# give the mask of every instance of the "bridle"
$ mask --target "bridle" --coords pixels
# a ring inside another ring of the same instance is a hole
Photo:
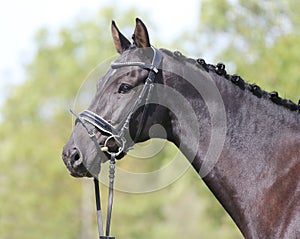
[[[144,124],[145,120],[146,112],[148,108],[148,104],[154,84],[155,78],[159,70],[159,67],[163,57],[161,52],[157,49],[151,46],[151,48],[153,51],[153,56],[152,63],[148,64],[144,62],[115,62],[111,64],[111,69],[117,69],[132,66],[137,66],[149,70],[149,72],[142,90],[140,94],[135,102],[130,109],[125,120],[123,124],[119,129],[119,130],[112,125],[100,116],[93,112],[89,110],[85,110],[78,115],[78,114],[71,110],[71,113],[75,115],[76,119],[76,123],[79,122],[84,125],[86,123],[93,125],[97,129],[101,132],[108,134],[109,136],[104,143],[102,150],[108,153],[108,154],[115,153],[116,156],[123,152],[127,152],[130,148],[126,148],[126,141],[127,143],[126,134],[129,129],[129,124],[133,114],[140,107],[143,100],[145,99],[145,103],[144,108],[142,115],[142,120],[136,134],[136,138],[140,134]],[[119,146],[118,151],[114,152],[109,151],[107,144],[110,139],[114,139]],[[93,130],[87,130],[90,137],[95,137]],[[84,127],[87,129],[89,127]]]
[[[115,158],[123,152],[127,152],[130,148],[126,145],[127,141],[126,135],[129,134],[129,126],[131,118],[136,111],[142,104],[145,99],[144,106],[140,123],[136,133],[136,138],[140,135],[146,120],[148,108],[149,108],[149,101],[155,81],[156,75],[158,74],[160,65],[163,57],[161,52],[157,49],[151,46],[153,53],[152,63],[150,64],[143,62],[115,62],[111,64],[111,69],[117,69],[125,67],[136,66],[149,70],[149,72],[142,90],[134,104],[132,105],[122,126],[117,129],[107,121],[97,114],[89,110],[85,110],[79,114],[72,110],[70,110],[71,112],[76,118],[75,124],[80,123],[86,130],[89,136],[95,144],[98,152],[100,150],[110,155],[109,187],[106,227],[106,236],[103,235],[102,217],[101,208],[100,197],[99,182],[97,177],[94,178],[95,193],[98,221],[99,239],[112,239],[115,237],[109,236],[111,216],[113,200],[113,188],[115,168]],[[94,130],[89,127],[90,125],[94,126],[99,131],[109,135],[100,149]],[[119,147],[117,152],[109,151],[108,142],[113,138]]]

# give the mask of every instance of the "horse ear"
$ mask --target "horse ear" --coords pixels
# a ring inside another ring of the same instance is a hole
[[[114,43],[116,49],[119,54],[121,54],[130,47],[131,43],[130,42],[119,30],[116,25],[115,21],[112,21],[111,30]]]
[[[145,48],[150,47],[150,44],[148,32],[146,27],[144,23],[138,18],[136,18],[136,27],[132,38],[136,46],[140,48]]]

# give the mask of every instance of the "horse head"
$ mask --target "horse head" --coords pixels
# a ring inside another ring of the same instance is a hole
[[[100,172],[101,164],[106,161],[113,153],[118,159],[122,158],[134,143],[144,141],[149,139],[149,131],[152,126],[157,123],[167,128],[166,124],[169,110],[157,104],[147,104],[151,98],[156,97],[154,82],[159,85],[162,81],[161,72],[159,69],[162,59],[162,55],[160,51],[151,46],[147,30],[144,24],[140,19],[136,19],[136,25],[132,39],[134,40],[132,44],[119,30],[113,20],[111,30],[113,39],[116,50],[119,54],[118,58],[112,65],[105,75],[98,80],[96,93],[88,109],[79,114],[73,112],[76,116],[76,121],[75,126],[68,141],[63,149],[62,156],[64,162],[73,177],[91,177],[96,175]]]

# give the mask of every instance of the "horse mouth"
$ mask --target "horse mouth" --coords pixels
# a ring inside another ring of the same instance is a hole
[[[87,169],[83,164],[79,165],[78,167],[74,168],[73,167],[71,171],[69,168],[70,174],[71,176],[76,177],[93,177],[93,176]]]
[[[103,145],[105,141],[106,143],[107,136],[101,135],[97,138],[97,145],[91,145],[98,149],[94,151],[91,146],[87,149],[80,149],[76,146],[72,140],[71,143],[67,143],[64,147],[62,154],[62,158],[71,176],[78,178],[83,177],[93,177],[99,174],[101,168],[101,164],[107,162],[111,157],[111,153],[118,152],[119,148],[115,140],[111,140],[107,141],[106,146],[106,150],[103,150]],[[121,151],[119,154],[115,155],[116,159],[120,159],[124,157],[126,153]]]

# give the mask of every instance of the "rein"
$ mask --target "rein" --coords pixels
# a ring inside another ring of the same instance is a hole
[[[100,193],[99,182],[98,178],[94,177],[94,181],[95,197],[96,201],[97,219],[98,225],[99,239],[115,239],[115,237],[111,236],[109,236],[110,232],[111,216],[112,212],[113,200],[113,190],[115,171],[115,156],[113,153],[111,156],[109,170],[109,187],[108,202],[107,211],[106,226],[105,237],[103,234],[103,224],[102,217],[101,202]]]
[[[86,130],[90,138],[96,144],[97,152],[102,151],[110,155],[109,178],[109,188],[107,212],[106,225],[106,232],[104,237],[103,232],[103,227],[100,195],[99,182],[98,178],[94,176],[94,183],[97,213],[99,237],[101,239],[113,239],[116,237],[110,236],[109,237],[110,231],[111,218],[113,202],[113,190],[115,171],[115,158],[123,152],[127,152],[130,148],[126,146],[127,141],[126,134],[129,130],[129,124],[133,114],[141,105],[143,100],[145,100],[144,110],[143,108],[142,117],[135,138],[136,138],[141,134],[143,126],[145,123],[149,104],[148,104],[154,85],[155,77],[159,71],[158,69],[161,63],[163,57],[161,52],[152,46],[153,54],[152,64],[148,64],[143,62],[115,62],[111,64],[111,68],[115,69],[132,66],[137,66],[149,70],[149,73],[142,90],[136,101],[132,106],[123,124],[120,128],[120,130],[117,129],[99,115],[89,110],[85,110],[79,114],[70,109],[70,112],[76,117],[75,124],[80,123]],[[109,135],[104,144],[99,146],[94,130],[89,127],[93,126],[101,132]],[[114,139],[119,147],[117,152],[111,152],[107,144],[110,139]]]

